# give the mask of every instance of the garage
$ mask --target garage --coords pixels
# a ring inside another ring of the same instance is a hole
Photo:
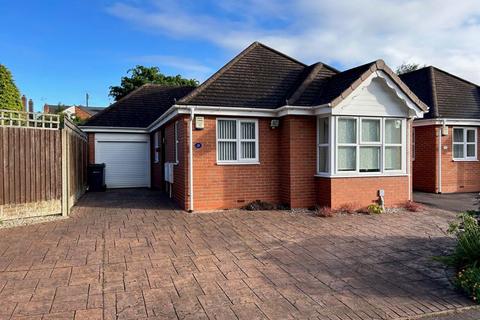
[[[105,177],[107,188],[150,187],[150,139],[148,134],[100,133],[95,133],[95,163],[105,163]]]

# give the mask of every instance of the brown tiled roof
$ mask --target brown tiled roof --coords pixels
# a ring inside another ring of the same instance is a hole
[[[104,107],[90,107],[79,105],[78,104],[77,108],[79,108],[92,116],[105,109]]]
[[[126,96],[92,117],[83,126],[127,127],[136,127],[143,128],[147,127],[159,117],[175,103],[175,99],[180,99],[194,89],[193,87],[184,86],[180,87],[175,87],[151,84],[146,84],[137,89]]]
[[[480,86],[458,77],[435,67],[431,66],[414,71],[399,76],[422,101],[430,107],[430,112],[424,116],[427,118],[448,118],[471,119],[480,118]]]
[[[422,109],[426,111],[428,107],[411,92],[409,88],[385,64],[381,59],[364,65],[341,72],[327,65],[319,63],[308,66],[298,61],[260,43],[255,42],[234,58],[197,88],[172,88],[149,85],[143,87],[93,117],[87,122],[86,126],[105,126],[146,127],[150,124],[175,103],[174,98],[177,98],[176,104],[200,106],[218,106],[225,107],[275,109],[284,105],[313,106],[328,104],[333,107],[339,103],[364,81],[367,77],[377,70],[381,70],[388,74],[404,93],[408,96]]]
[[[178,102],[180,104],[211,106],[258,108],[264,108],[273,109],[285,105],[288,95],[306,67],[306,65],[298,61],[260,43],[255,42],[239,54],[200,86]]]

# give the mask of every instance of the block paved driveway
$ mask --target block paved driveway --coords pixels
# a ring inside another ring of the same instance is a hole
[[[158,193],[146,190],[120,190],[87,195],[81,200],[70,219],[10,229],[0,230],[0,319],[249,319],[333,319],[338,320],[406,318],[472,306],[470,301],[453,290],[446,277],[444,269],[430,258],[451,247],[452,241],[443,232],[452,216],[443,212],[392,214],[377,216],[354,215],[331,218],[317,218],[304,213],[234,211],[214,213],[190,214],[173,210]]]

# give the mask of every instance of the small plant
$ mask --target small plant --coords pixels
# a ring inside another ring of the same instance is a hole
[[[368,213],[371,214],[379,214],[383,213],[383,209],[379,204],[373,203],[375,204],[370,204],[367,208]]]
[[[352,214],[356,212],[355,207],[358,207],[353,203],[343,203],[336,211],[336,212],[343,213]]]
[[[329,207],[328,207],[324,206],[326,207],[321,207],[316,209],[316,215],[320,217],[333,217],[333,216],[335,212]]]
[[[457,277],[455,281],[456,286],[461,289],[471,297],[475,302],[480,303],[480,268],[476,266],[476,262],[473,266],[465,268],[465,269],[458,272]]]
[[[410,200],[405,203],[403,207],[408,211],[413,212],[420,212],[424,210],[424,207],[420,204]]]
[[[276,207],[272,204],[264,201],[259,200],[255,200],[242,207],[241,209],[251,211],[271,210],[274,210],[275,208]]]

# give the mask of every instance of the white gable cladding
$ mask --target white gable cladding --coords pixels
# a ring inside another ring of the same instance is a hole
[[[389,117],[403,117],[408,118],[413,116],[422,117],[422,113],[403,93],[398,86],[391,81],[383,72],[378,72],[370,75],[365,81],[340,103],[336,107],[332,108],[332,114],[337,115],[372,116]]]

